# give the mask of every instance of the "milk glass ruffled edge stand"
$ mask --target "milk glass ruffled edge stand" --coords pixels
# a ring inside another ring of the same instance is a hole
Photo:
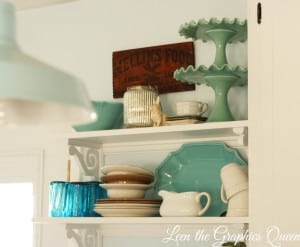
[[[179,81],[190,84],[205,84],[208,86],[213,88],[215,95],[215,102],[211,113],[207,120],[208,122],[223,121],[230,121],[234,120],[228,104],[228,100],[227,98],[230,88],[234,86],[243,86],[247,84],[247,77],[248,69],[240,66],[230,67],[227,60],[226,47],[228,43],[243,42],[247,40],[247,20],[241,21],[236,18],[232,20],[225,18],[219,20],[215,18],[212,18],[208,21],[201,19],[197,22],[193,21],[183,24],[180,28],[178,33],[186,38],[191,38],[195,41],[200,39],[205,42],[209,41],[209,40],[214,42],[216,49],[214,63],[209,67],[201,65],[197,68],[191,65],[186,68],[180,68],[174,71],[174,78]]]

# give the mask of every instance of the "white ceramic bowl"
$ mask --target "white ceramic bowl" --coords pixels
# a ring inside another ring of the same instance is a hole
[[[106,175],[102,175],[101,179],[103,183],[118,184],[150,184],[153,182],[154,178],[154,176],[153,175],[135,174],[110,174]]]
[[[141,167],[133,165],[121,164],[119,165],[108,165],[101,168],[101,172],[105,175],[120,174],[138,174],[149,175],[153,175],[153,173],[151,171]]]
[[[152,187],[152,185],[144,184],[111,184],[108,183],[104,184],[100,184],[101,187],[107,190],[107,194],[109,198],[144,198],[146,191]]]

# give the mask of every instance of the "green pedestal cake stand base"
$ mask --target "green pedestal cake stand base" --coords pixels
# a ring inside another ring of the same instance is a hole
[[[219,20],[215,18],[212,18],[208,21],[201,18],[198,22],[193,21],[183,24],[179,29],[179,34],[187,38],[191,38],[194,40],[201,40],[205,42],[209,40],[213,41],[216,48],[216,52],[214,62],[215,66],[221,67],[225,64],[228,64],[227,60],[226,51],[226,47],[228,43],[239,42],[244,42],[247,38],[247,20],[242,21],[236,18],[232,20],[225,18]]]
[[[215,102],[211,113],[207,120],[208,122],[225,121],[230,121],[234,120],[229,107],[228,102],[228,93],[231,87],[236,86],[243,86],[247,84],[247,68],[242,68],[238,66],[234,68],[230,68],[227,64],[219,68],[215,64],[207,68],[203,65],[195,69],[193,66],[188,66],[186,69],[182,68],[179,69],[174,72],[174,78],[185,83],[194,84],[205,84],[208,86],[213,88],[215,95]]]

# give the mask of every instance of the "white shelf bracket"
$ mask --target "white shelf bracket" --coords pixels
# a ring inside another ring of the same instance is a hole
[[[92,147],[81,147],[73,145],[69,145],[69,154],[71,155],[75,155],[78,160],[82,174],[86,175],[87,176],[93,176],[97,178],[99,178],[100,160],[100,155],[103,156],[102,151],[101,152],[98,148]],[[101,158],[101,163],[103,159],[104,158]]]
[[[248,131],[247,127],[234,127],[233,129],[232,127],[232,132],[238,136],[240,137],[238,141],[238,144],[243,146],[247,146],[248,144],[248,138],[247,140]]]
[[[66,226],[67,238],[72,239],[74,239],[77,244],[78,247],[99,247],[103,246],[102,239],[102,234],[100,230],[98,225],[89,225],[71,224],[67,224]]]

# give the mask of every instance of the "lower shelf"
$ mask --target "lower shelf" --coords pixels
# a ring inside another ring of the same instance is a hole
[[[43,217],[41,218],[34,218],[33,222],[37,224],[98,224],[245,224],[249,223],[249,217],[51,217],[53,218],[47,217]]]
[[[213,241],[217,240],[221,243],[229,236],[243,236],[248,229],[249,221],[249,217],[74,217],[70,218],[36,218],[32,221],[37,224],[65,224],[67,237],[76,241],[78,247],[96,247],[103,246],[103,237],[148,238],[148,237],[158,239],[157,241],[164,243],[175,241],[178,244],[177,238],[187,238],[192,241],[203,242]],[[86,239],[93,239],[92,244],[86,242]]]

